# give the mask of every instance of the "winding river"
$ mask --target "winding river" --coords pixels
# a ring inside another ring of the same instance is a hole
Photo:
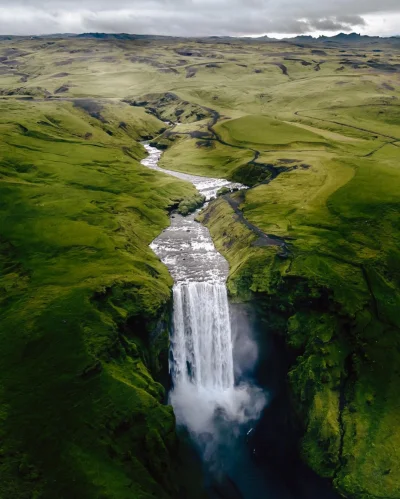
[[[279,371],[274,359],[274,348],[271,342],[264,350],[269,354],[259,359],[255,327],[246,311],[229,304],[226,286],[229,269],[228,263],[215,247],[208,229],[196,221],[196,212],[185,217],[173,212],[170,225],[151,244],[152,249],[167,267],[174,280],[173,295],[173,319],[169,365],[173,386],[170,392],[170,400],[176,415],[178,427],[185,428],[202,460],[206,495],[198,495],[191,491],[183,496],[192,498],[259,499],[317,499],[334,497],[329,489],[317,487],[318,479],[313,476],[306,478],[314,485],[313,492],[305,492],[298,476],[308,472],[301,467],[293,472],[283,458],[277,468],[264,462],[262,454],[270,455],[269,443],[277,436],[274,427],[272,439],[263,445],[260,438],[272,432],[270,426],[279,428],[280,421],[265,417],[274,383],[269,380],[268,390],[259,388],[254,372],[257,364],[268,365],[271,371]],[[190,182],[210,201],[221,187],[236,189],[245,187],[225,180],[203,177],[162,169],[158,165],[162,152],[146,143],[147,156],[141,163],[145,166]],[[262,415],[266,423],[257,433],[257,422]],[[286,406],[272,418],[285,418]]]
[[[242,396],[238,401],[238,392],[235,382],[233,360],[233,344],[230,313],[226,285],[229,268],[227,261],[216,250],[208,229],[195,220],[197,212],[184,217],[176,213],[172,215],[170,227],[164,230],[152,243],[151,247],[168,269],[174,280],[173,295],[173,330],[171,334],[170,369],[173,385],[171,401],[174,407],[178,422],[183,424],[197,434],[211,427],[216,408],[222,408],[229,417],[238,417],[238,411],[244,411]],[[225,180],[202,177],[162,169],[157,165],[161,154],[157,148],[146,145],[146,149],[149,155],[141,164],[191,182],[207,201],[216,196],[218,190],[222,187],[234,189],[245,187]],[[257,417],[262,407],[258,407],[258,414],[251,415]]]

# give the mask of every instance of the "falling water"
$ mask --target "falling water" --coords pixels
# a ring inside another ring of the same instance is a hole
[[[175,214],[170,228],[165,231],[153,242],[152,247],[169,269],[175,281],[173,292],[174,303],[173,326],[171,342],[170,370],[175,388],[183,384],[191,383],[194,388],[224,391],[234,387],[234,378],[231,327],[227,293],[225,283],[228,272],[228,265],[221,255],[217,252],[207,229],[195,221],[195,214],[185,218]],[[182,179],[191,181],[206,198],[214,197],[218,188],[238,186],[224,180],[207,178],[163,170],[157,165],[161,152],[150,146],[146,146],[150,156],[142,163],[147,166],[177,176]]]
[[[188,283],[178,283],[174,289],[174,306],[171,373],[176,384],[190,381],[196,386],[212,389],[225,390],[234,386],[234,382],[231,329],[227,294],[225,285],[221,283],[199,282],[190,282]]]

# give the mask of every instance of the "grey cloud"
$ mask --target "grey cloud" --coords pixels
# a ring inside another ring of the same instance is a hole
[[[102,31],[176,35],[180,36],[197,35],[245,35],[269,33],[291,34],[296,33],[302,34],[317,31],[352,31],[355,27],[366,26],[364,16],[382,13],[400,13],[400,0],[338,0],[327,2],[312,0],[115,0],[111,2],[107,0],[0,0],[0,34],[34,34],[62,32]]]
[[[342,15],[337,17],[337,21],[340,22],[354,26],[364,26],[366,25],[366,21],[361,16],[357,15]]]
[[[316,30],[325,31],[348,31],[352,29],[353,25],[346,23],[341,23],[334,19],[322,19],[316,20],[310,23],[311,27]]]
[[[353,25],[347,21],[341,22],[336,18],[324,19],[294,19],[279,17],[272,19],[265,16],[259,16],[249,20],[243,14],[222,19],[216,16],[187,14],[183,15],[154,14],[153,16],[138,16],[133,13],[129,15],[119,16],[104,15],[100,14],[89,14],[83,18],[86,31],[127,32],[132,32],[140,34],[159,34],[188,36],[193,35],[193,26],[197,26],[197,35],[248,35],[269,32],[278,33],[283,35],[295,33],[300,34],[312,32],[316,30],[323,31],[349,31],[353,30]],[[361,23],[357,22],[354,26]]]
[[[213,16],[205,15],[198,16],[192,14],[175,16],[162,14],[154,14],[153,16],[139,17],[133,14],[120,17],[119,15],[113,16],[97,14],[90,14],[84,17],[85,30],[93,31],[130,32],[141,34],[158,34],[190,36],[195,34],[200,35],[249,35],[269,31],[279,33],[304,33],[310,29],[310,24],[304,21],[280,19],[272,20],[262,17],[247,20],[243,15],[230,17],[223,20]],[[196,26],[196,32],[193,31]]]

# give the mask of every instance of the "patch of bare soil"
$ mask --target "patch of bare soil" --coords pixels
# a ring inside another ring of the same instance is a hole
[[[186,78],[190,78],[195,77],[196,73],[197,73],[197,69],[191,66],[186,69]]]
[[[3,51],[3,55],[9,57],[14,57],[12,58],[19,57],[23,57],[31,54],[28,52],[19,50],[14,48],[10,48]]]
[[[196,146],[197,148],[201,148],[210,149],[215,147],[215,144],[213,140],[201,140],[196,142]]]
[[[74,107],[79,108],[86,112],[92,117],[98,120],[103,123],[108,123],[105,119],[101,114],[103,107],[99,102],[91,99],[78,99],[73,101]]]
[[[204,55],[203,52],[189,49],[176,49],[175,52],[176,53],[179,55],[186,57],[201,57]]]
[[[390,91],[394,91],[396,89],[393,86],[387,83],[383,83],[382,86],[382,88]]]
[[[74,49],[69,51],[70,54],[82,53],[89,54],[94,54],[95,52],[94,50],[90,49]]]
[[[64,66],[72,64],[74,61],[74,59],[70,58],[71,59],[62,60],[64,61],[59,61],[55,63],[55,66]]]
[[[112,63],[114,62],[118,62],[118,59],[116,57],[110,56],[105,56],[101,58],[101,62],[108,62]]]
[[[307,61],[303,59],[298,58],[286,57],[283,59],[285,60],[299,62],[304,66],[311,66],[312,64],[312,63]]]
[[[371,68],[381,71],[398,72],[400,71],[400,64],[394,64],[384,63],[378,62],[374,60],[368,60],[367,63]]]
[[[57,94],[65,93],[69,91],[70,87],[67,85],[62,85],[62,86],[57,89],[56,89],[54,93]]]
[[[21,96],[41,97],[45,98],[51,96],[51,93],[47,90],[41,87],[34,87],[30,88],[20,87],[19,88],[9,89],[0,89],[0,95],[7,96],[16,96],[23,95]]]
[[[282,164],[291,164],[298,163],[298,160],[294,159],[291,159],[281,158],[277,160]]]
[[[131,57],[130,56],[130,61],[134,63],[137,63],[146,64],[158,69],[160,72],[169,73],[174,73],[179,74],[177,70],[173,68],[167,66],[163,63],[157,61],[149,57],[135,56]]]
[[[328,54],[326,52],[322,50],[315,49],[310,52],[314,55],[325,56]]]
[[[270,62],[272,63],[267,63],[270,64],[274,65],[278,67],[279,67],[284,75],[289,76],[288,74],[288,70],[286,66],[284,64],[275,62]]]
[[[159,68],[158,71],[162,73],[170,73],[179,74],[179,73],[176,69],[172,68],[164,67],[166,68],[162,67],[164,68]]]
[[[52,78],[61,78],[66,77],[70,75],[70,73],[62,72],[60,73],[58,73],[52,76]]]

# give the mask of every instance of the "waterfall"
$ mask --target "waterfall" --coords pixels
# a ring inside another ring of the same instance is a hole
[[[229,309],[226,287],[224,283],[214,282],[190,282],[175,284],[173,292],[174,301],[173,332],[171,340],[171,364],[170,368],[174,385],[190,381],[193,385],[207,389],[225,390],[233,387],[234,383],[231,329]]]
[[[193,437],[197,439],[206,432],[213,435],[214,446],[220,432],[217,422],[222,418],[230,423],[230,432],[234,425],[256,420],[265,404],[265,397],[261,390],[250,384],[235,384],[233,360],[233,344],[226,282],[229,271],[228,263],[216,249],[207,228],[196,221],[196,213],[183,217],[175,212],[171,217],[171,225],[152,242],[151,247],[168,269],[175,282],[173,289],[173,325],[171,333],[170,366],[173,388],[170,393],[170,401],[174,408],[178,424],[190,430]],[[149,156],[141,163],[147,167],[189,181],[209,200],[223,187],[234,189],[245,187],[225,180],[191,175],[162,169],[158,165],[161,153],[156,148],[146,145]]]
[[[182,429],[186,448],[188,434],[202,459],[205,482],[211,494],[203,497],[242,497],[248,499],[258,499],[266,497],[293,499],[299,496],[289,494],[287,483],[291,478],[284,469],[282,484],[275,481],[274,471],[259,467],[258,449],[262,449],[262,439],[259,445],[254,427],[268,400],[267,393],[255,385],[251,375],[257,360],[257,346],[249,331],[250,322],[243,324],[238,316],[231,322],[226,285],[229,269],[228,263],[216,249],[207,228],[196,221],[196,213],[183,217],[177,213],[172,213],[170,225],[152,242],[151,247],[168,269],[174,281],[173,294],[173,316],[170,338],[170,370],[173,386],[169,394],[169,400],[174,410],[178,428]],[[192,182],[209,201],[223,185],[232,189],[244,187],[224,180],[202,177],[162,169],[157,165],[162,153],[155,148],[145,144],[149,156],[141,162],[146,167]],[[190,457],[188,464],[190,472],[186,480],[192,482],[196,497],[201,496],[192,469],[194,461]],[[182,497],[193,497],[190,490],[185,489]],[[185,462],[181,461],[182,474],[185,475]],[[323,493],[317,497],[328,497]]]

